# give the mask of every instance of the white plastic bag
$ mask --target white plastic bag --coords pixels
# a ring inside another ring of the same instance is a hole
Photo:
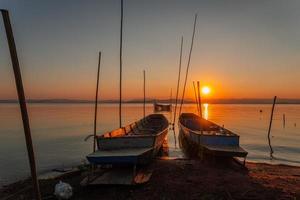
[[[54,195],[59,199],[69,199],[72,195],[73,194],[71,185],[67,183],[65,183],[61,181],[55,185],[55,190]]]

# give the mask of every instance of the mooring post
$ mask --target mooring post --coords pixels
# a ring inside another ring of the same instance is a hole
[[[121,0],[121,10],[120,27],[120,45],[119,60],[120,64],[119,81],[119,126],[121,129],[122,125],[122,52],[123,34],[123,0]]]
[[[285,128],[286,120],[285,114],[283,114],[283,128]]]
[[[94,120],[94,130],[93,147],[93,152],[97,151],[96,150],[96,137],[97,123],[97,119],[98,103],[98,96],[99,80],[100,69],[101,59],[101,52],[99,52],[98,65],[97,75],[96,90],[95,103]]]
[[[196,26],[197,20],[197,14],[195,14],[193,29],[191,44],[189,54],[187,65],[185,77],[184,82],[182,95],[179,111],[179,116],[180,116],[182,109],[183,104],[185,96],[185,93],[187,81],[190,65],[191,57],[193,48],[195,33]]]
[[[273,104],[272,107],[270,120],[268,132],[268,141],[270,149],[270,157],[273,158],[273,153],[274,153],[273,149],[271,145],[271,140],[270,136],[272,124],[273,118],[274,109],[276,102],[276,100],[277,96],[275,96],[273,100]]]
[[[146,97],[146,91],[145,93],[146,88],[146,84],[145,81],[146,83],[145,70],[143,70],[143,82],[144,80],[143,85],[143,115],[144,119],[146,115],[145,113],[146,113],[145,109]]]
[[[30,127],[29,120],[26,103],[25,94],[23,86],[20,68],[17,53],[15,42],[9,16],[9,12],[6,10],[2,10],[1,8],[1,11],[3,19],[6,32],[7,40],[10,52],[11,59],[14,73],[16,86],[17,90],[20,109],[23,123],[23,127],[25,135],[26,144],[30,165],[32,179],[33,183],[33,187],[35,196],[35,199],[40,200],[41,200],[41,196],[37,177],[35,159],[33,146]]]
[[[200,116],[202,119],[202,109],[201,94],[200,87],[200,83],[201,82],[197,81],[197,85],[198,95],[198,99],[199,103],[198,101],[199,107]]]
[[[176,118],[177,106],[178,99],[179,89],[180,80],[181,70],[182,53],[183,41],[183,35],[181,38],[180,50],[179,65],[178,77],[177,84],[176,94],[175,107],[174,115],[173,124],[173,130],[174,128]]]
[[[195,85],[195,83],[193,80],[193,86],[195,98],[196,105],[197,107],[198,114],[200,117],[199,103],[197,92]]]

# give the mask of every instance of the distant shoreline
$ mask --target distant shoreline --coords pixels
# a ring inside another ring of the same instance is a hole
[[[272,104],[272,99],[209,99],[204,101],[206,102],[204,103],[215,104]],[[92,100],[85,100],[63,99],[30,99],[26,101],[28,102],[26,103],[32,103],[49,104],[53,103],[54,104],[87,104],[94,103],[94,101]],[[300,104],[300,99],[278,99],[276,104]],[[150,99],[146,100],[147,105],[148,104],[152,104],[156,101],[162,103],[170,103],[170,99],[161,99],[159,100]],[[123,103],[128,104],[142,104],[143,100],[138,99],[136,100],[124,100]],[[119,104],[118,100],[101,100],[103,101],[98,101],[98,103],[105,104]],[[18,103],[18,100],[12,99],[2,99],[0,102],[1,104],[10,103]],[[193,100],[188,99],[184,101],[184,104],[195,104],[194,100]],[[175,104],[175,99],[172,99],[172,103]]]

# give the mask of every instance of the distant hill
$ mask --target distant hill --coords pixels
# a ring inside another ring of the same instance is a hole
[[[216,104],[271,104],[273,101],[273,99],[257,99],[246,98],[242,99],[205,99],[205,103]],[[85,100],[65,99],[30,99],[26,101],[29,103],[94,103],[94,101],[92,100]],[[300,104],[300,99],[279,99],[281,98],[277,99],[277,104]],[[152,103],[155,101],[162,103],[168,103],[171,101],[168,99],[157,99],[159,100],[152,99],[148,99],[147,98],[146,103]],[[124,100],[123,103],[143,103],[143,99],[134,99],[132,100]],[[1,99],[0,103],[17,103],[19,102],[15,99]],[[99,103],[118,103],[118,100],[100,100]],[[185,99],[183,103],[194,103],[194,100],[189,99]],[[172,103],[175,103],[175,99],[172,99]],[[177,102],[180,103],[180,100]]]

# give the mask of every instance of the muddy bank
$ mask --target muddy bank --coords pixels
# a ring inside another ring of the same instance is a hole
[[[231,162],[213,163],[207,163],[196,160],[155,160],[151,166],[154,170],[151,178],[149,182],[145,184],[136,186],[103,186],[81,187],[79,182],[83,179],[86,172],[76,172],[61,179],[71,184],[74,190],[74,194],[72,199],[87,199],[91,200],[96,199],[156,199],[300,199],[300,168],[282,165],[273,165],[254,163],[246,163],[247,170]],[[0,195],[1,199],[32,199],[32,193],[30,184],[30,180],[25,180],[7,186],[1,190]],[[41,188],[43,199],[55,199],[53,195],[54,185],[60,180],[48,180],[46,181],[41,181]]]

